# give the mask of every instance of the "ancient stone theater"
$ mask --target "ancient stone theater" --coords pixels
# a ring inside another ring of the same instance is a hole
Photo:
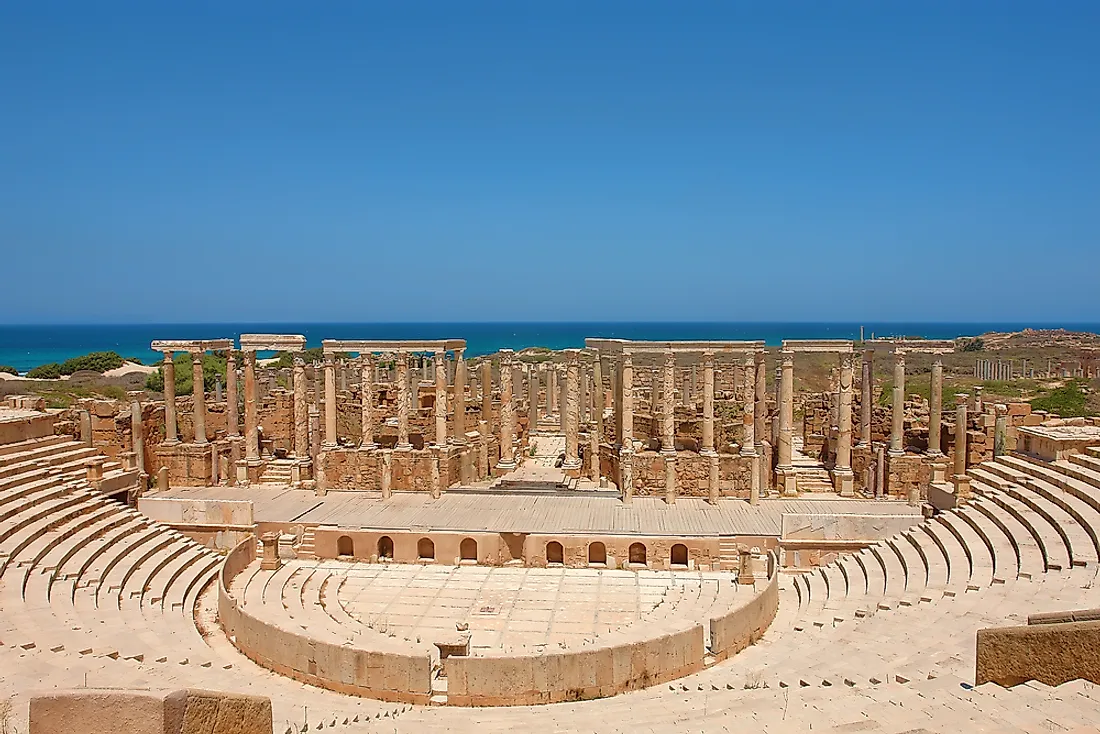
[[[211,340],[156,340],[164,391],[48,409],[33,397],[9,396],[0,419],[0,732],[389,732],[1064,731],[1100,725],[1100,419],[1060,417],[1022,402],[988,399],[971,378],[987,366],[963,361],[956,342],[913,339],[661,342],[589,337],[582,348],[469,355],[463,338],[406,341],[324,340],[319,349],[290,334],[211,335]]]

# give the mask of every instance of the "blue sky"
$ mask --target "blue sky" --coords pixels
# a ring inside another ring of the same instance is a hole
[[[0,240],[5,268],[1,322],[348,320],[795,320],[1100,321],[1100,43],[1100,4],[1093,2],[361,2],[63,3],[40,0],[0,4]]]

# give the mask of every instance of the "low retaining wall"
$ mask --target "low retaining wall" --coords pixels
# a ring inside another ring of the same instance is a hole
[[[774,619],[778,609],[779,600],[777,560],[775,554],[768,554],[769,571],[768,578],[762,591],[743,605],[731,610],[728,614],[710,619],[710,652],[717,661],[724,660],[746,648],[761,638]]]
[[[975,685],[991,682],[1008,687],[1032,680],[1055,686],[1080,678],[1100,685],[1100,609],[1032,616],[1026,626],[979,629],[976,636],[976,660]]]
[[[250,538],[237,546],[227,557],[219,574],[219,620],[233,644],[250,659],[268,669],[309,684],[347,694],[364,696],[390,701],[427,704],[431,695],[432,660],[430,653],[417,654],[397,649],[407,644],[379,636],[377,649],[365,649],[318,640],[255,618],[246,612],[229,593],[229,586],[233,578],[256,558],[255,538]],[[390,644],[396,649],[385,649]]]
[[[239,694],[189,689],[173,691],[111,689],[78,689],[31,693],[29,704],[29,734],[114,734],[121,731],[130,734],[272,734],[272,711],[270,698]]]
[[[769,577],[761,593],[724,615],[710,620],[710,648],[706,648],[704,627],[701,623],[669,629],[662,634],[655,630],[631,629],[621,635],[611,635],[594,648],[533,656],[448,657],[444,662],[448,683],[448,704],[467,706],[532,705],[606,697],[670,681],[703,670],[708,654],[721,661],[758,640],[773,619],[778,607],[777,564],[774,556],[769,555]],[[650,632],[643,640],[637,636]]]

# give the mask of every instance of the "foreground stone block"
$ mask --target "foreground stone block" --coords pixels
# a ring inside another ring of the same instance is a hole
[[[54,691],[31,695],[29,711],[29,734],[219,734],[272,734],[272,713],[270,700],[263,697],[191,689],[178,691],[103,689],[79,689],[67,691]]]
[[[977,685],[990,682],[1009,687],[1031,680],[1035,680],[1051,686],[1057,686],[1079,678],[1100,684],[1100,621],[1033,624],[1025,626],[978,629],[976,639],[976,663],[975,680]]]

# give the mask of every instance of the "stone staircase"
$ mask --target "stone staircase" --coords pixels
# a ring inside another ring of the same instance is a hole
[[[259,484],[280,485],[289,485],[292,480],[292,468],[297,462],[292,459],[273,459],[268,461],[258,481]]]
[[[298,558],[305,559],[312,559],[316,558],[315,545],[315,538],[316,526],[311,526],[304,529],[300,543],[296,551]]]

